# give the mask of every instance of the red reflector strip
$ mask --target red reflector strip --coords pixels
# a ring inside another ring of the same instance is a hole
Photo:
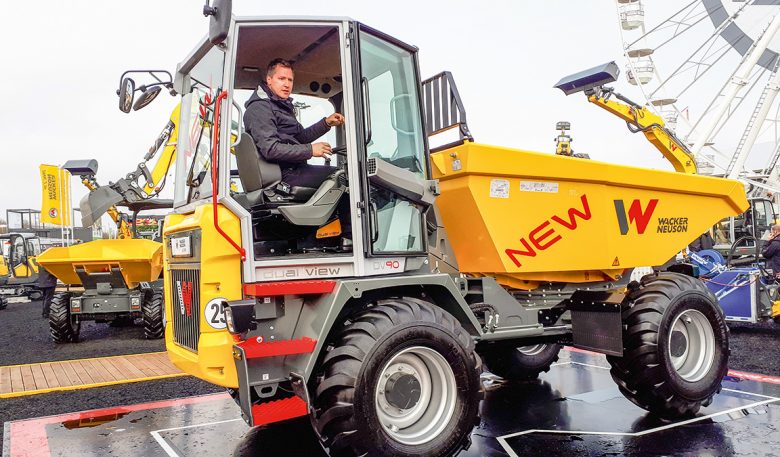
[[[267,283],[257,283],[245,284],[244,289],[245,296],[268,296],[291,295],[322,294],[333,292],[337,281],[323,280],[308,280],[306,281],[295,281]]]
[[[309,353],[313,352],[316,345],[316,340],[307,337],[303,337],[295,340],[288,340],[264,342],[258,342],[256,338],[251,338],[236,345],[244,349],[247,359],[277,356]]]
[[[259,426],[273,423],[307,415],[308,411],[306,403],[299,397],[295,396],[289,398],[267,402],[267,403],[256,404],[252,406],[253,426]]]

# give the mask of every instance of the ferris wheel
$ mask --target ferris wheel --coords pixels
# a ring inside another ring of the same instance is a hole
[[[623,49],[626,78],[646,104],[664,118],[668,127],[687,143],[696,157],[700,173],[718,175],[742,180],[752,186],[754,190],[780,192],[780,98],[780,32],[780,0],[698,0],[686,2],[655,0],[616,0]]]

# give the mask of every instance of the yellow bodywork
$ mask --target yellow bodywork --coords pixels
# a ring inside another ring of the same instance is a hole
[[[26,264],[21,264],[17,265],[14,269],[14,276],[17,278],[25,278],[33,275],[38,272],[38,267],[36,261],[37,257],[29,257]]]
[[[533,289],[541,282],[552,281],[583,283],[617,279],[627,268],[663,264],[700,234],[722,218],[742,213],[748,206],[743,184],[733,180],[615,165],[596,161],[468,143],[432,154],[433,177],[440,180],[441,194],[436,200],[461,272],[470,274],[495,276],[500,283],[514,288]]]
[[[87,273],[110,271],[110,268],[119,267],[123,277],[129,288],[134,288],[141,282],[147,282],[157,280],[162,270],[162,243],[144,239],[102,239],[65,247],[55,247],[47,250],[37,258],[37,262],[65,284],[77,285],[82,283],[76,272],[76,268],[84,268]]]
[[[243,299],[240,255],[216,230],[213,221],[212,205],[203,205],[196,208],[193,213],[185,215],[172,214],[166,217],[164,227],[164,236],[179,232],[199,229],[201,234],[199,267],[201,272],[198,290],[200,294],[200,332],[197,354],[176,344],[173,338],[173,319],[167,319],[165,336],[166,346],[170,359],[178,368],[199,378],[224,387],[238,388],[238,380],[232,350],[234,339],[226,329],[215,329],[206,322],[205,304],[216,297],[228,300],[238,300]],[[218,215],[221,228],[233,239],[240,242],[240,222],[234,214],[220,205]],[[169,251],[170,246],[166,243],[164,280],[166,315],[173,316],[172,301],[171,294],[176,288],[172,285],[169,270],[173,265]]]
[[[771,318],[776,318],[780,317],[780,301],[774,301],[772,307],[772,313]]]

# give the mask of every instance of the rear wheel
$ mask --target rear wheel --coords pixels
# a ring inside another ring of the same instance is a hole
[[[383,300],[355,317],[340,331],[321,364],[322,374],[317,379],[315,401],[316,412],[313,422],[331,455],[407,456],[452,455],[467,446],[470,433],[477,419],[480,394],[479,359],[474,350],[474,341],[454,317],[429,303],[411,298]]]
[[[487,370],[507,380],[528,380],[537,378],[540,373],[549,371],[551,364],[558,360],[558,355],[561,349],[561,344],[538,344],[537,345],[525,346],[514,348],[510,347],[502,348],[492,348],[482,355]]]
[[[157,339],[162,338],[164,334],[163,317],[163,293],[158,290],[146,293],[142,309],[143,316],[144,336],[147,339]]]
[[[710,405],[713,395],[720,391],[722,378],[727,374],[728,349],[728,331],[723,313],[714,296],[700,280],[685,275],[667,272],[643,277],[641,286],[629,294],[630,301],[622,312],[624,357],[607,356],[612,367],[611,374],[623,394],[635,404],[662,417],[673,418],[693,415],[703,406]]]
[[[52,297],[49,315],[50,334],[53,341],[58,344],[73,342],[77,342],[80,329],[80,323],[73,324],[70,312],[70,303],[71,293],[57,293]]]
[[[3,297],[0,297],[0,310],[2,310],[6,308],[7,306],[7,299]]]

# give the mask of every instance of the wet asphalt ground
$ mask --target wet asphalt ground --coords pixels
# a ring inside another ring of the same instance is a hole
[[[143,336],[143,329],[140,324],[121,327],[112,327],[104,323],[82,322],[79,343],[58,345],[50,341],[48,320],[41,317],[41,302],[9,303],[8,308],[0,312],[0,366],[150,352],[165,351],[164,339],[146,340]],[[0,399],[0,437],[2,437],[4,423],[8,421],[140,403],[220,392],[225,390],[191,377],[175,378],[88,389],[36,395],[6,399]]]
[[[0,366],[8,365],[159,351],[165,351],[164,340],[144,340],[141,326],[111,327],[107,324],[83,323],[81,330],[81,341],[75,344],[57,345],[50,341],[48,331],[48,321],[41,317],[40,302],[10,303],[7,309],[0,311]],[[3,424],[8,421],[168,399],[219,392],[224,390],[189,376],[170,379],[72,391],[37,395],[0,400],[0,438],[3,431]],[[776,351],[780,346],[780,325],[769,322],[761,324],[731,324],[731,348],[730,369],[780,377],[780,357]]]

